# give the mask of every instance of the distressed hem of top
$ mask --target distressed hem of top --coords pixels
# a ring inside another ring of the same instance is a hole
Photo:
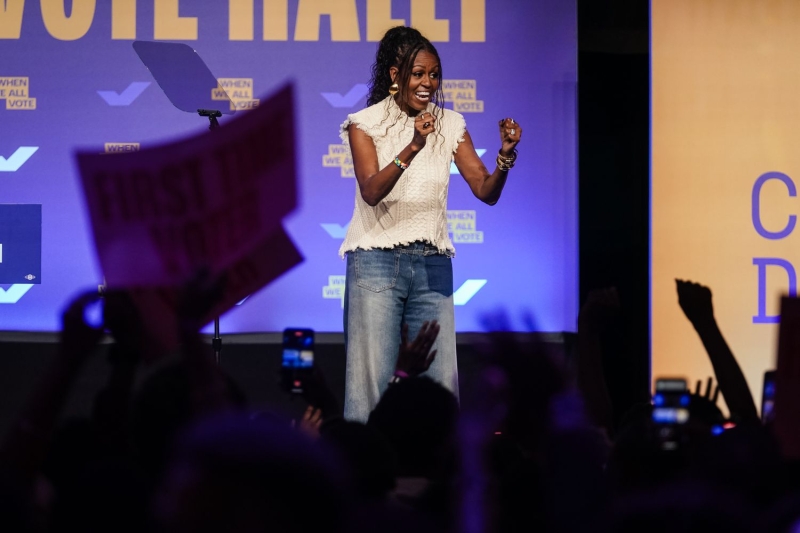
[[[419,241],[419,239],[414,239],[416,240],[399,241],[387,246],[378,246],[360,245],[340,251],[339,255],[341,259],[345,258],[347,253],[360,249],[361,250],[371,250],[375,249],[390,250],[397,246],[406,246]],[[455,249],[448,248],[432,244],[426,240],[422,240],[431,246],[435,246],[438,253],[445,255],[449,258],[454,258],[456,254]]]

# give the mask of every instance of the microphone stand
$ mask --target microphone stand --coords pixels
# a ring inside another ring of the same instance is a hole
[[[220,83],[194,49],[185,44],[160,42],[134,41],[132,45],[136,53],[150,72],[172,104],[181,111],[198,114],[209,119],[209,130],[219,129],[218,119],[223,113],[221,109],[198,108],[202,106],[215,107],[219,105],[230,105],[230,99],[223,89],[220,94],[215,94]],[[219,364],[222,340],[219,334],[219,316],[214,319],[214,336],[212,340],[216,363]],[[233,110],[225,114],[233,114]]]
[[[212,339],[212,347],[214,351],[216,364],[219,365],[220,361],[222,345],[222,340],[220,336],[219,316],[216,316],[214,320],[214,335]],[[220,126],[217,119],[222,116],[222,112],[218,110],[198,109],[198,115],[208,117],[209,121],[209,130],[217,130]]]

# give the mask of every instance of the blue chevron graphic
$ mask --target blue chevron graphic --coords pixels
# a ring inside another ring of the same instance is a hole
[[[474,297],[477,292],[481,290],[488,280],[476,279],[469,279],[462,284],[453,294],[454,305],[465,305]]]
[[[129,106],[150,84],[150,82],[132,82],[123,92],[119,93],[112,91],[98,90],[97,93],[111,106]]]
[[[455,164],[455,162],[451,162],[450,173],[453,174],[458,174],[458,170]],[[487,149],[476,149],[476,152],[479,157],[481,157],[486,153]]]
[[[4,171],[7,172],[16,172],[38,149],[38,147],[28,146],[23,146],[16,149],[12,155],[6,159],[6,158],[0,155],[0,172]]]
[[[365,84],[356,84],[349,90],[347,94],[343,95],[339,93],[328,92],[320,94],[334,107],[339,108],[348,108],[352,107],[360,100],[368,94],[368,86]]]
[[[7,289],[0,288],[0,304],[15,304],[29,291],[33,284],[13,284]]]
[[[338,224],[328,223],[324,223],[320,224],[323,229],[333,238],[340,239],[344,239],[346,235],[349,225],[349,221],[346,225],[342,226]]]

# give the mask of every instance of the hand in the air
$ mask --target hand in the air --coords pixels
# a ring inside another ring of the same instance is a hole
[[[702,380],[697,380],[696,386],[694,391],[691,395],[690,406],[691,404],[691,418],[697,422],[701,422],[711,425],[718,424],[724,421],[724,417],[719,409],[717,404],[720,391],[718,382],[715,386],[713,377],[708,377],[705,393],[702,390]]]
[[[309,404],[317,407],[321,412],[325,419],[333,418],[342,415],[338,400],[328,385],[324,375],[318,366],[315,365],[310,376],[306,376],[303,381],[303,397]]]
[[[505,118],[499,121],[499,129],[502,146],[500,152],[502,156],[507,157],[511,156],[515,148],[521,139],[522,131],[521,125],[512,118]]]
[[[313,405],[309,405],[306,409],[302,417],[299,422],[292,421],[292,426],[296,428],[307,436],[313,440],[317,440],[320,435],[320,429],[323,419],[322,410],[314,407]]]
[[[713,377],[708,377],[706,385],[706,389],[705,393],[702,393],[702,380],[697,380],[695,388],[694,395],[698,397],[702,397],[714,404],[716,404],[719,396],[720,391],[718,382],[714,387],[714,381]]]
[[[397,371],[405,372],[410,377],[416,376],[426,371],[430,366],[435,358],[437,351],[431,349],[438,335],[440,328],[436,320],[429,322],[424,322],[413,342],[408,343],[408,327],[407,322],[403,324],[401,332],[401,341],[396,368]]]
[[[702,325],[714,320],[712,297],[712,293],[708,287],[693,282],[676,279],[676,282],[679,304],[686,316],[695,327]]]

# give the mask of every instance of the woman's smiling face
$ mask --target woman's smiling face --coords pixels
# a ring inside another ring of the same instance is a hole
[[[405,112],[412,116],[426,109],[432,97],[439,87],[440,81],[440,65],[435,55],[421,49],[415,57],[409,76],[407,85],[399,95],[398,104]]]

